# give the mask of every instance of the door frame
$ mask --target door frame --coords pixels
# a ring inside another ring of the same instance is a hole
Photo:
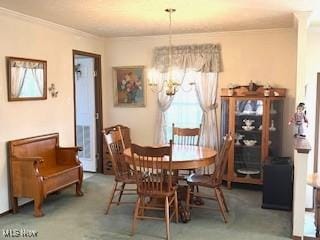
[[[318,172],[319,162],[318,164],[318,159],[320,148],[319,150],[320,132],[320,122],[319,124],[320,118],[320,102],[319,104],[320,96],[320,73],[317,73],[316,88],[316,93],[315,120],[315,140],[314,145],[315,143],[314,154],[314,173],[316,173]]]
[[[101,55],[93,53],[77,50],[72,50],[73,72],[73,89],[74,111],[74,141],[76,145],[77,136],[76,135],[76,88],[75,84],[76,79],[75,68],[75,55],[79,55],[83,56],[92,57],[94,58],[94,69],[96,73],[95,78],[94,84],[95,96],[95,111],[98,116],[96,119],[96,162],[97,169],[95,170],[99,173],[103,173],[103,163],[102,159],[103,153],[103,143],[102,132],[103,124],[102,126],[103,121],[102,106],[102,86],[101,63]]]

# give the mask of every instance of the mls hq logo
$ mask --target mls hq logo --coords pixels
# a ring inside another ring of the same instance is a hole
[[[2,229],[2,233],[3,237],[8,238],[34,238],[38,237],[38,232],[34,230],[24,229]]]

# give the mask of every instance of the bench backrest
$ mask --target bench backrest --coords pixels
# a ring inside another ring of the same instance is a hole
[[[59,133],[50,134],[32,137],[10,141],[8,142],[9,158],[10,162],[14,157],[42,157],[44,161],[39,168],[45,168],[50,167],[56,165],[56,149],[59,145]]]

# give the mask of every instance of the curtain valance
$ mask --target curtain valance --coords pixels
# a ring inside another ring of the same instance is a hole
[[[171,51],[171,60],[173,68],[186,69],[191,69],[195,71],[208,73],[209,72],[214,72],[216,73],[221,71],[220,66],[220,50],[218,45],[212,44],[203,44],[199,45],[190,45],[172,46]],[[167,46],[155,48],[153,53],[152,68],[158,71],[163,73],[168,72],[169,62],[169,47]]]
[[[13,67],[20,68],[37,69],[43,69],[44,67],[43,63],[35,62],[19,61],[15,60],[15,61],[11,63],[12,68]]]

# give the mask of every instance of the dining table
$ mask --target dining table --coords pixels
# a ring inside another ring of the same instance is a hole
[[[171,164],[172,170],[182,170],[195,169],[209,166],[209,165],[213,164],[217,153],[214,149],[206,147],[191,145],[186,145],[172,144],[172,160]],[[124,151],[125,158],[128,163],[132,164],[131,152],[131,148],[126,148]],[[168,160],[163,162],[163,169],[169,169],[169,158],[164,157]],[[157,146],[166,146],[164,145],[154,145]]]
[[[186,145],[172,144],[172,157],[171,166],[172,170],[191,170],[206,167],[214,163],[217,153],[214,149],[207,147],[191,145]],[[179,207],[179,212],[182,222],[188,222],[190,219],[190,214],[188,210],[182,206],[181,201],[179,201],[180,209]],[[127,147],[124,151],[125,158],[128,163],[132,165],[131,149]],[[169,169],[169,157],[165,156],[163,163],[163,169]],[[178,186],[178,192],[185,192],[185,188],[182,186]],[[166,146],[164,145],[155,145],[155,147]],[[134,162],[138,165],[138,161]],[[182,193],[177,195],[183,195]]]

